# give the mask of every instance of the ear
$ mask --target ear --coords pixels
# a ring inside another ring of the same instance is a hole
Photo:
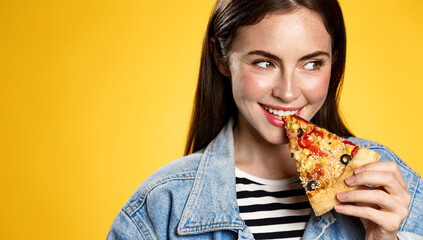
[[[212,36],[209,40],[209,47],[213,55],[214,60],[217,67],[221,74],[225,75],[223,76],[229,77],[230,75],[229,67],[227,63],[220,58],[216,52],[216,39],[213,37]]]

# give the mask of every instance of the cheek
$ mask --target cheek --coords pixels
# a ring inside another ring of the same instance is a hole
[[[271,86],[267,80],[262,76],[258,76],[247,71],[242,71],[237,74],[233,74],[231,78],[234,96],[236,101],[243,100],[255,101],[264,97],[266,93]]]
[[[330,72],[327,74],[325,74],[319,77],[314,79],[306,85],[306,88],[303,88],[303,92],[307,99],[310,104],[315,104],[322,105],[327,96],[330,79]]]

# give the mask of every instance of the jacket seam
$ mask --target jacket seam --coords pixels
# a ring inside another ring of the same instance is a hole
[[[154,239],[154,237],[150,237],[146,238],[148,237],[144,234],[147,233],[149,236],[153,236],[153,234],[151,230],[146,225],[143,219],[141,218],[140,217],[140,221],[143,226],[144,229],[145,227],[145,230],[143,230],[141,228],[138,223],[137,225],[136,223],[136,225],[140,232],[141,231],[144,238],[147,239]],[[131,218],[133,218],[132,216]],[[145,231],[145,233],[143,232]]]
[[[415,200],[415,196],[418,188],[421,182],[421,181],[418,176],[417,179],[417,183],[415,189],[414,188],[413,194],[411,198],[412,200],[410,204],[410,206],[408,210],[408,211],[410,214],[410,210],[413,209],[414,204]],[[402,231],[407,223],[407,222],[409,219],[409,214],[408,214],[406,218],[401,225],[401,226],[399,230],[400,231]],[[416,178],[416,175],[414,175],[414,178]]]
[[[208,232],[218,230],[233,230],[233,228],[239,227],[241,226],[236,225],[222,226],[218,226],[210,228],[207,226],[211,226],[214,224],[209,225],[204,225],[200,227],[203,227],[199,230],[189,230],[199,228],[198,226],[191,226],[183,227],[190,231],[178,231],[180,235],[185,235],[194,234],[192,235]],[[220,223],[217,225],[229,224],[227,223],[232,224],[229,222],[225,222],[224,223]]]
[[[320,239],[321,237],[321,235],[322,237],[328,227],[333,224],[330,224],[325,226],[324,227],[321,232],[315,239],[316,240]]]
[[[131,216],[141,208],[144,204],[147,195],[155,188],[160,185],[173,181],[178,180],[195,179],[195,176],[196,172],[194,171],[190,171],[192,172],[188,172],[176,174],[167,177],[167,178],[159,180],[159,181],[148,186],[136,200],[126,208],[125,207],[124,211]],[[133,207],[136,206],[135,208]]]
[[[125,210],[124,212],[127,216],[132,222],[132,224],[134,224],[140,234],[143,240],[144,239],[150,239],[152,238],[147,238],[144,233],[143,231],[137,223],[133,218],[133,217],[129,215]]]

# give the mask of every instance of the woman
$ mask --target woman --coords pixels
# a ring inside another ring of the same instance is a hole
[[[186,148],[187,156],[170,163],[149,177],[139,188],[117,216],[107,239],[279,239],[283,238],[326,239],[423,239],[423,230],[419,228],[417,220],[423,218],[421,211],[423,195],[422,179],[389,150],[381,145],[354,137],[342,122],[338,110],[338,102],[345,62],[346,39],[342,13],[336,0],[271,0],[261,1],[239,0],[218,0],[210,20],[204,42],[193,116]],[[343,204],[319,218],[314,218],[304,192],[300,190],[295,163],[290,156],[287,139],[280,116],[289,114],[298,115],[354,142],[378,152],[382,156],[379,162],[366,165],[356,170],[355,175],[345,181],[352,186],[359,186],[358,190],[338,194],[338,198]],[[252,192],[263,194],[259,196],[244,195]],[[379,187],[369,188],[364,185],[375,185]]]

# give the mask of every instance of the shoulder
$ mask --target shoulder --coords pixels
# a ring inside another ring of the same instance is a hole
[[[141,184],[122,208],[112,225],[108,239],[137,239],[135,238],[125,237],[129,233],[133,235],[142,236],[142,239],[148,239],[165,238],[166,229],[176,229],[185,206],[192,189],[197,172],[198,165],[202,156],[202,152],[198,152],[173,161],[162,167],[151,175]]]
[[[162,191],[165,189],[169,191],[175,191],[178,189],[172,188],[176,185],[186,185],[186,188],[190,188],[192,185],[192,180],[194,180],[197,170],[198,165],[202,155],[202,153],[198,152],[175,160],[165,165],[149,176],[137,189],[133,194],[125,205],[124,209],[127,213],[131,213],[141,206],[144,202],[147,196],[156,196],[155,191]]]

